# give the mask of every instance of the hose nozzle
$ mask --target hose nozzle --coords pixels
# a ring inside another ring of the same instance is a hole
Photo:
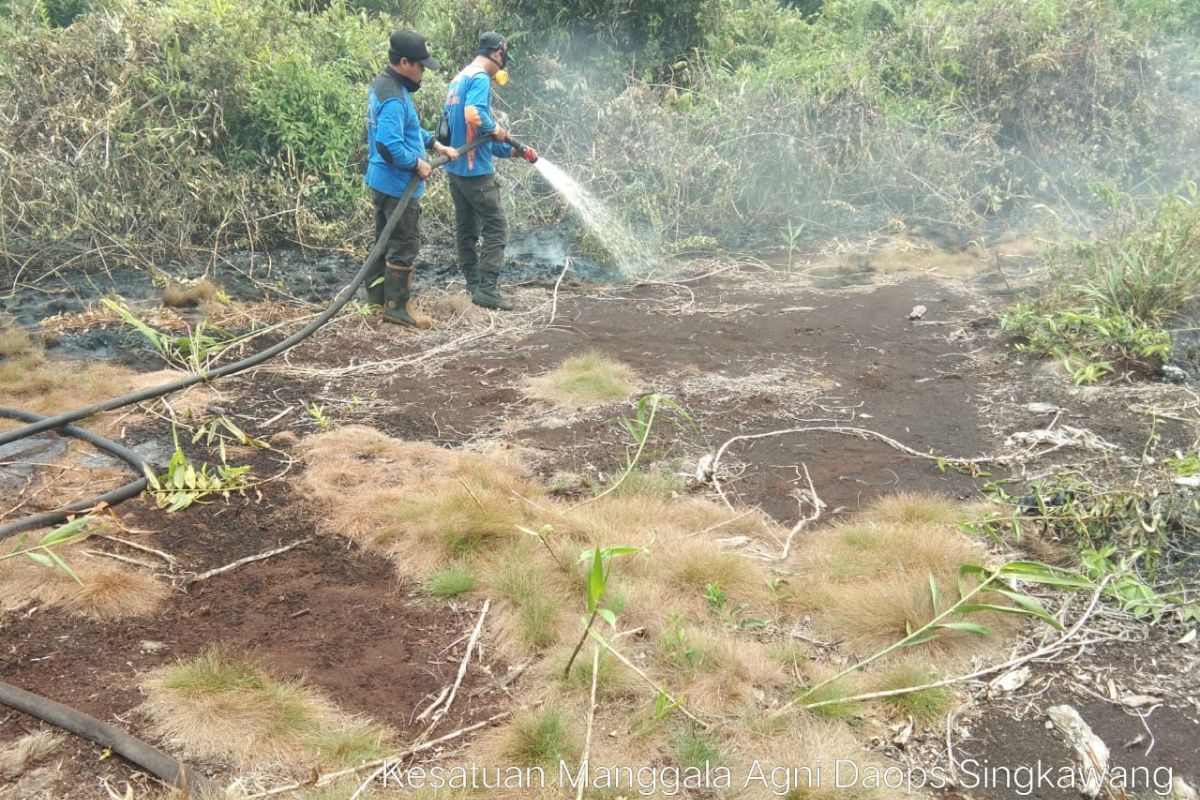
[[[538,155],[534,148],[524,145],[510,138],[509,141],[517,155],[531,164],[536,163],[538,159]]]

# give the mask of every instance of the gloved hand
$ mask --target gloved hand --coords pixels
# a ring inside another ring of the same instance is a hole
[[[526,145],[518,155],[523,158],[529,163],[532,164],[538,160],[538,155],[535,149]]]

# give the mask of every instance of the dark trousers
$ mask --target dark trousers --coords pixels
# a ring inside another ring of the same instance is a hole
[[[414,198],[409,200],[408,204],[388,239],[385,258],[375,263],[365,285],[369,287],[384,274],[384,263],[395,266],[411,267],[420,249],[421,241],[419,229],[420,209],[420,199]],[[375,240],[377,241],[389,218],[399,202],[399,198],[372,189],[375,225]]]
[[[508,241],[507,222],[501,201],[499,182],[494,174],[469,177],[449,176],[451,193],[455,209],[457,261],[460,269],[469,276],[473,271],[498,275],[503,264],[504,250]]]

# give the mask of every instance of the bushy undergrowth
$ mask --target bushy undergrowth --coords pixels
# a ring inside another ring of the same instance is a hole
[[[370,225],[361,184],[363,107],[367,82],[382,63],[388,29],[411,24],[427,33],[448,71],[429,75],[416,103],[424,119],[432,121],[447,79],[470,56],[477,31],[492,26],[509,33],[518,61],[498,100],[514,132],[669,243],[704,234],[728,244],[781,244],[784,229],[809,238],[876,229],[895,219],[944,231],[972,228],[996,216],[1074,203],[1096,177],[1129,182],[1187,170],[1198,161],[1194,65],[1200,13],[1167,0],[920,0],[910,3],[846,0],[779,5],[773,0],[666,3],[648,0],[553,4],[533,0],[413,2],[386,9],[379,3],[199,0],[92,0],[86,15],[64,0],[5,0],[0,11],[6,46],[0,65],[0,258],[55,261],[80,253],[144,262],[187,254],[189,249],[286,243],[338,247],[363,243]],[[559,219],[568,213],[532,170],[504,166],[516,224]],[[434,231],[450,217],[445,190],[436,180],[426,206]]]
[[[1181,193],[1167,195],[1151,208],[1117,197],[1116,207],[1124,223],[1110,235],[1062,250],[1050,265],[1055,288],[1039,300],[1016,304],[1003,318],[1005,328],[1023,337],[1022,350],[1063,359],[1078,383],[1092,382],[1116,369],[1119,362],[1156,366],[1171,354],[1171,340],[1163,324],[1192,307],[1200,291],[1200,197],[1194,184]]]

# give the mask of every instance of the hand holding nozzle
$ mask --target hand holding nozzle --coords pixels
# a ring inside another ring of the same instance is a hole
[[[524,159],[531,164],[536,163],[538,159],[538,155],[535,149],[531,147],[523,145],[510,138],[510,142],[516,155]]]

